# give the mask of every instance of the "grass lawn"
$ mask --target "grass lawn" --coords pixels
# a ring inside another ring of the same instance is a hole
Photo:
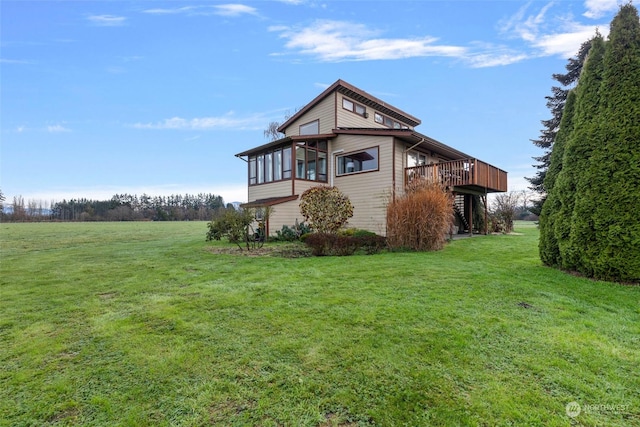
[[[588,280],[543,267],[537,257],[537,229],[531,224],[517,224],[520,235],[476,237],[454,241],[438,253],[389,253],[367,256],[312,258],[253,257],[212,253],[211,247],[229,245],[205,242],[206,222],[173,223],[60,223],[0,224],[0,425],[110,425],[331,426],[574,425],[640,426],[640,288]],[[580,415],[570,419],[565,409],[570,401],[581,405]]]

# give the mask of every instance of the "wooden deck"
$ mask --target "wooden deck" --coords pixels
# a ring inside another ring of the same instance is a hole
[[[405,184],[407,184],[417,177],[420,177],[439,182],[448,187],[458,188],[458,190],[468,190],[476,192],[507,192],[507,172],[481,161],[477,159],[461,159],[457,160],[405,168]]]

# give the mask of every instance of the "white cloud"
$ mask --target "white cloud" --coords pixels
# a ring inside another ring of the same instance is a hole
[[[126,17],[111,15],[92,15],[87,18],[92,24],[99,26],[120,26],[124,25],[127,19]]]
[[[248,6],[240,4],[224,4],[220,5],[213,6],[217,9],[217,14],[224,16],[238,16],[244,14],[251,14],[255,15],[257,11],[255,8]]]
[[[595,19],[599,18],[605,15],[618,9],[618,0],[586,0],[584,4],[587,10],[583,15],[588,18]]]
[[[252,7],[240,4],[221,4],[223,5],[199,6],[187,6],[176,8],[171,8],[167,9],[161,8],[148,9],[143,11],[143,13],[160,15],[181,14],[192,16],[201,15],[215,15],[235,17],[245,14],[256,15],[258,10]]]
[[[295,50],[302,54],[316,57],[319,61],[330,62],[374,60],[388,60],[414,57],[435,56],[462,57],[466,51],[465,47],[437,44],[437,38],[432,37],[400,38],[380,38],[377,31],[372,30],[361,24],[343,21],[319,20],[308,26],[302,27],[290,27],[276,26],[269,28],[270,32],[280,32],[280,37],[287,40],[285,45],[288,49]]]
[[[544,55],[559,55],[565,58],[569,58],[576,55],[582,43],[590,39],[596,34],[597,28],[605,38],[609,31],[608,27],[600,28],[594,25],[590,26],[575,24],[566,32],[544,35],[539,36],[536,40],[532,42],[532,46],[539,48]]]
[[[212,117],[204,117],[187,119],[179,117],[175,117],[167,119],[154,123],[137,123],[132,126],[139,129],[179,130],[204,130],[227,129],[263,129],[265,121],[265,115],[257,114],[245,117],[236,117],[233,111],[222,116]]]
[[[608,34],[608,25],[583,24],[577,21],[570,15],[552,15],[551,13],[554,3],[547,3],[537,12],[529,13],[529,9],[533,3],[530,2],[520,8],[516,14],[501,23],[501,33],[523,40],[534,52],[529,56],[552,56],[556,55],[566,58],[573,57],[578,51],[582,43],[593,37],[597,28],[604,37]],[[589,10],[583,15],[592,18],[597,18],[617,7],[616,0],[610,1],[603,1],[587,0],[584,5]]]
[[[362,24],[352,22],[323,20],[304,27],[270,26],[269,31],[280,33],[280,37],[287,40],[284,47],[299,54],[311,56],[322,62],[333,62],[379,60],[395,60],[416,57],[444,57],[457,59],[466,63],[475,68],[506,65],[523,60],[529,56],[504,47],[477,43],[467,47],[443,44],[439,43],[438,38],[429,36],[409,38],[385,38],[380,36],[379,32],[371,29]]]
[[[47,126],[47,131],[50,133],[58,133],[71,132],[71,130],[61,125],[51,125]]]

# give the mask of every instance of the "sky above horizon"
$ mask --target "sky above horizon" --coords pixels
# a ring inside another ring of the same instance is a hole
[[[620,4],[615,0],[557,1],[329,1],[299,0],[230,2],[206,1],[3,1],[0,5],[0,188],[10,204],[13,196],[46,201],[79,198],[104,200],[121,193],[155,195],[214,193],[228,202],[247,201],[247,166],[234,154],[268,142],[262,134],[267,125],[302,107],[339,78],[422,120],[416,130],[509,172],[509,190],[527,190],[525,176],[535,175],[532,157],[543,154],[529,141],[539,136],[542,121],[551,117],[544,98],[551,94],[552,74],[564,72],[567,61],[598,30],[605,36]]]

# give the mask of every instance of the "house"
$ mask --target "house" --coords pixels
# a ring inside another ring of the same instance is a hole
[[[382,235],[386,234],[386,205],[391,198],[403,193],[407,183],[416,177],[428,177],[439,180],[455,194],[457,227],[461,231],[473,232],[472,211],[473,196],[486,197],[487,193],[507,191],[507,173],[502,170],[414,130],[421,123],[419,119],[393,106],[342,80],[338,80],[301,109],[277,129],[286,136],[280,139],[246,150],[235,155],[246,161],[248,174],[248,202],[242,206],[256,208],[271,207],[265,231],[272,235],[284,225],[291,226],[302,219],[299,209],[299,197],[308,188],[320,185],[336,186],[349,197],[354,207],[354,214],[348,226],[369,230]]]

